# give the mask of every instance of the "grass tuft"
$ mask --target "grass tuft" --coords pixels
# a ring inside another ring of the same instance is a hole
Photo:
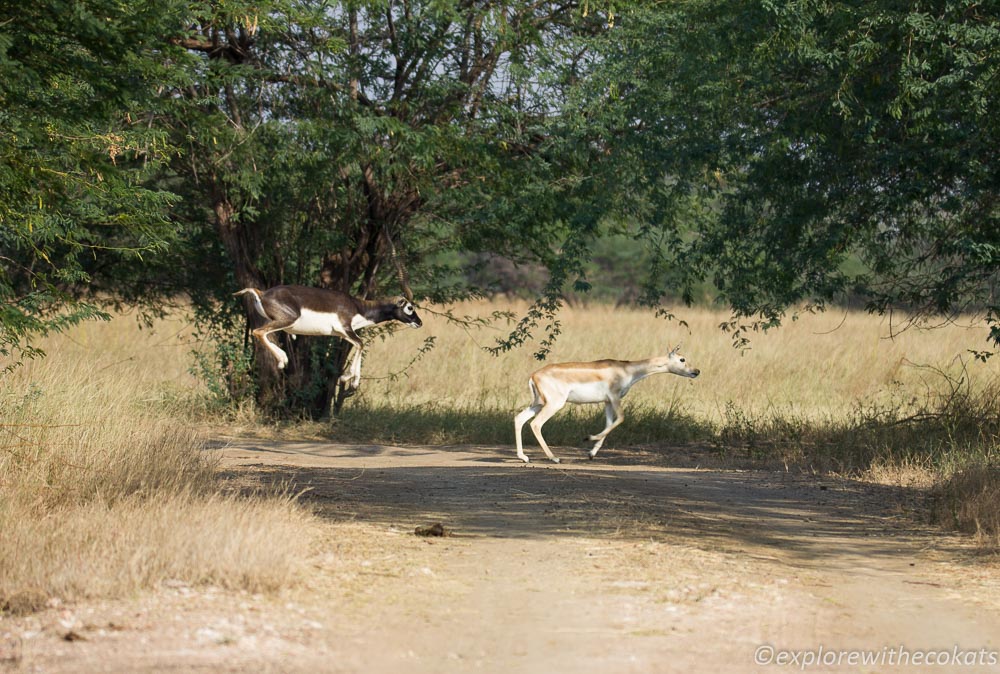
[[[1000,464],[994,463],[978,463],[958,469],[934,487],[932,494],[935,504],[934,513],[937,521],[961,531],[975,534],[985,548],[1000,549]]]

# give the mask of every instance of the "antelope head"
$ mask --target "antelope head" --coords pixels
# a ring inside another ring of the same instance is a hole
[[[422,322],[415,310],[415,308],[411,301],[404,297],[398,297],[395,304],[394,318],[399,321],[410,326],[412,328],[421,328]]]
[[[694,378],[700,375],[700,369],[692,367],[684,356],[680,355],[680,349],[681,345],[679,342],[662,360],[660,364],[662,371],[686,377]]]

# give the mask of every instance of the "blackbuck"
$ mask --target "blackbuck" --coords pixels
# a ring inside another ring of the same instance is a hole
[[[252,294],[255,309],[267,322],[251,332],[275,358],[279,369],[283,369],[288,363],[288,355],[267,337],[271,333],[281,331],[294,335],[323,336],[338,336],[352,345],[354,349],[350,366],[340,380],[355,390],[360,384],[363,343],[355,331],[363,328],[395,319],[416,329],[423,325],[411,301],[401,297],[393,302],[382,303],[360,300],[340,291],[293,285],[281,285],[262,291],[255,288],[244,288],[233,295]]]
[[[524,452],[521,438],[523,425],[528,421],[536,439],[548,458],[557,464],[561,460],[554,456],[543,437],[541,432],[543,424],[568,403],[605,403],[606,426],[602,431],[585,439],[597,442],[589,452],[589,458],[594,458],[610,432],[624,421],[621,405],[622,399],[637,382],[653,374],[670,373],[695,379],[701,371],[692,367],[679,353],[679,344],[666,355],[638,361],[606,360],[550,364],[531,374],[529,385],[534,399],[531,405],[515,416],[514,424],[518,458],[528,464],[529,459]]]

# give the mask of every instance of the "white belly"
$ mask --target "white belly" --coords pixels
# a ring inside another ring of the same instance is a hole
[[[588,382],[590,383],[575,384],[567,397],[567,401],[573,403],[596,403],[608,401],[608,388],[606,383],[602,382]]]
[[[340,335],[344,334],[344,326],[338,315],[318,312],[307,309],[302,309],[300,316],[292,325],[284,330],[289,333],[299,335],[322,336]],[[352,328],[357,330],[374,324],[360,315],[354,315],[352,322]]]
[[[298,319],[292,325],[284,330],[292,334],[316,336],[327,336],[337,334],[343,334],[344,328],[343,324],[336,314],[323,313],[312,311],[308,309],[303,309]]]

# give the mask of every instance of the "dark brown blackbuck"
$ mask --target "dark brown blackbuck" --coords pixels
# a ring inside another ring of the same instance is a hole
[[[589,452],[589,458],[594,458],[609,433],[623,421],[622,400],[634,384],[648,376],[660,373],[670,373],[695,379],[701,371],[692,367],[679,352],[679,344],[666,355],[638,361],[606,360],[552,364],[542,368],[532,374],[529,380],[529,387],[533,396],[532,403],[515,417],[515,430],[517,457],[526,463],[530,460],[524,452],[521,437],[523,425],[531,419],[530,426],[540,446],[548,458],[556,463],[561,462],[551,451],[541,433],[543,424],[568,403],[605,403],[606,426],[602,431],[585,439],[597,442]]]
[[[251,332],[275,358],[279,369],[283,369],[288,363],[288,355],[267,337],[271,333],[281,331],[294,335],[323,336],[338,336],[353,346],[353,356],[350,366],[340,380],[355,390],[360,384],[363,343],[355,331],[393,319],[417,329],[423,325],[412,302],[402,297],[390,302],[378,302],[362,300],[340,291],[295,285],[280,285],[264,291],[254,288],[244,288],[233,295],[238,296],[248,293],[252,295],[255,309],[267,322]]]

